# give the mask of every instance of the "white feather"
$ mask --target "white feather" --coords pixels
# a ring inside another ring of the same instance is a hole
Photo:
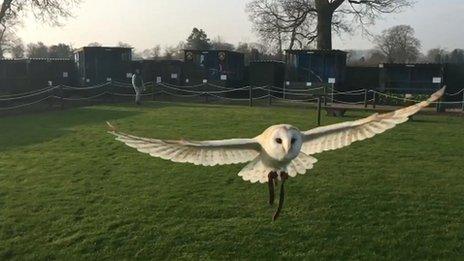
[[[150,139],[131,135],[115,131],[110,131],[110,133],[116,136],[116,139],[141,152],[150,154],[151,156],[173,161],[173,162],[192,163],[198,165],[211,166],[218,165],[242,163],[252,160],[260,153],[260,145],[255,139],[235,139],[208,141],[202,141],[168,140]]]

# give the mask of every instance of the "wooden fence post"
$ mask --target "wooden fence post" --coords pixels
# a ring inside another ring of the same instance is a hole
[[[253,94],[252,92],[253,88],[250,84],[249,89],[249,107],[253,107]]]
[[[283,99],[286,99],[286,84],[287,84],[285,80],[284,79],[283,86]]]
[[[376,106],[376,98],[377,100],[376,92],[373,92],[373,97],[372,106],[375,110]]]
[[[444,98],[444,96],[447,94],[445,94],[441,97],[439,97],[441,98],[437,100],[436,108],[436,112],[445,112],[446,108],[447,107],[443,108],[442,106],[443,106],[442,102]]]
[[[364,89],[364,108],[367,108],[368,104],[368,90],[366,89]]]
[[[156,93],[155,95],[156,91],[156,84],[154,80],[153,82],[153,86],[152,93],[153,91],[152,97],[152,101],[155,101],[156,99]]]
[[[324,85],[323,88],[324,101],[324,105],[326,108],[327,104],[327,86]]]
[[[116,101],[114,93],[115,93],[114,89],[114,85],[113,85],[112,81],[111,81],[108,86],[108,92],[107,90],[109,97],[110,95],[110,101],[111,103],[115,103]]]
[[[318,97],[317,100],[317,126],[320,126],[321,124],[321,97]]]
[[[271,86],[269,84],[268,89],[268,106],[271,106],[272,102],[271,90]]]
[[[334,102],[334,95],[335,83],[332,83],[331,86],[331,103],[333,106]]]
[[[208,93],[206,92],[204,92],[205,99],[205,103],[208,103],[209,101],[208,97]]]
[[[60,84],[58,88],[59,88],[60,105],[60,110],[63,110],[64,106],[64,99],[63,95],[64,96],[63,88]]]
[[[460,90],[462,91],[462,112],[464,112],[464,89]]]

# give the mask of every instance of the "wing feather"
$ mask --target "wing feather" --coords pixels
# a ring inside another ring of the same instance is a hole
[[[431,103],[441,98],[446,88],[444,87],[432,95],[429,99],[408,107],[384,114],[374,114],[368,117],[362,119],[335,124],[316,128],[303,132],[303,144],[301,150],[304,154],[311,155],[325,151],[338,149],[349,145],[356,141],[361,141],[374,136],[392,128],[399,124],[406,122],[410,116],[416,113],[423,108],[427,107]]]
[[[298,174],[305,174],[307,170],[312,169],[314,165],[317,161],[317,159],[302,152],[300,152],[298,156],[290,162],[286,168],[287,173],[290,177],[294,177]]]
[[[116,140],[123,142],[128,146],[134,148],[143,153],[146,153],[154,157],[157,157],[175,162],[190,163],[197,165],[212,166],[217,165],[243,163],[255,159],[259,154],[261,147],[256,139],[233,139],[205,141],[165,140],[145,138],[119,132],[113,129],[110,133],[116,136]]]

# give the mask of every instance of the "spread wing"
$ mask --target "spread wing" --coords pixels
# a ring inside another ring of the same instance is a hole
[[[354,142],[363,140],[384,132],[408,120],[410,116],[416,113],[423,108],[427,107],[431,103],[439,99],[443,94],[446,88],[444,87],[432,95],[429,99],[408,107],[384,114],[374,114],[368,117],[362,119],[335,124],[316,128],[303,132],[303,143],[301,151],[309,155],[315,154],[325,151],[338,149],[349,145]]]
[[[141,152],[150,154],[151,156],[173,161],[173,162],[190,163],[197,165],[211,166],[218,165],[242,163],[251,161],[259,155],[261,147],[255,139],[229,139],[223,140],[201,141],[169,140],[152,139],[139,137],[123,133],[113,130],[108,132],[116,136],[116,139]]]

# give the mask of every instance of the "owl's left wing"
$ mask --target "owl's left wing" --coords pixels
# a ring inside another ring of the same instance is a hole
[[[374,135],[382,133],[408,120],[410,116],[416,113],[423,108],[427,107],[431,103],[439,99],[444,94],[445,88],[444,87],[432,95],[429,99],[408,107],[397,110],[389,113],[381,114],[374,114],[368,117],[362,119],[335,124],[316,128],[303,132],[303,142],[301,151],[309,155],[315,154],[325,151],[338,149],[349,145],[356,141],[360,141],[374,136]]]
[[[164,140],[139,137],[112,130],[110,133],[116,136],[116,139],[141,152],[149,154],[154,157],[157,157],[175,162],[188,163],[192,163],[196,165],[213,166],[218,165],[242,163],[251,161],[258,156],[261,149],[260,144],[254,139],[230,139],[222,140],[200,141],[172,140]]]

